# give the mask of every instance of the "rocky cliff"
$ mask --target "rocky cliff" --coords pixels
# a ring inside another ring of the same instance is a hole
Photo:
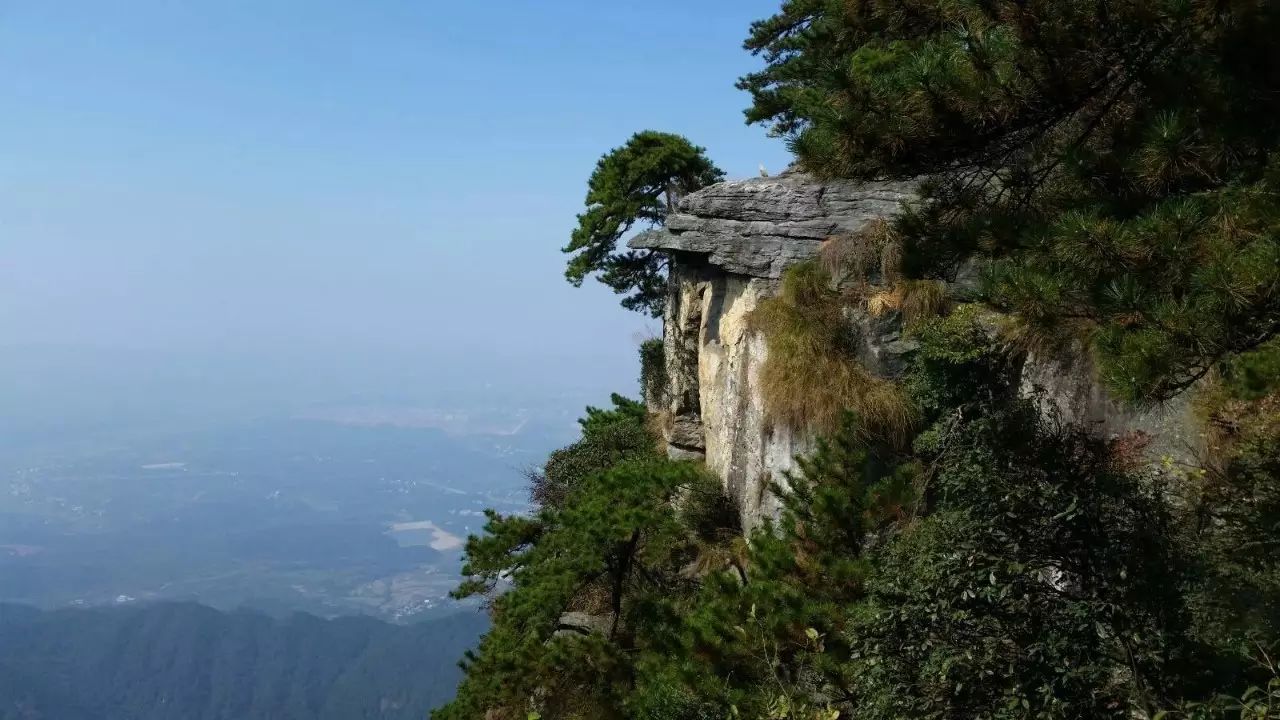
[[[657,250],[669,255],[672,281],[664,321],[665,388],[648,399],[662,419],[670,456],[701,459],[722,481],[748,529],[777,512],[778,502],[769,491],[770,481],[782,481],[798,456],[810,451],[814,440],[808,433],[767,423],[759,385],[760,371],[768,350],[766,340],[747,320],[760,300],[777,292],[781,276],[791,265],[815,258],[827,240],[856,233],[872,221],[894,215],[915,198],[915,182],[819,182],[801,173],[789,172],[777,177],[720,183],[686,197],[663,231],[647,233],[631,241],[632,248]],[[1130,409],[1111,399],[1098,381],[1085,352],[1071,359],[1027,356],[1022,369],[1022,392],[1035,396],[1045,412],[1058,414],[1065,421],[1084,422],[1109,435],[1138,431],[1150,436],[1153,455],[1182,460],[1194,455],[1201,441],[1187,401],[1145,410]],[[859,335],[859,354],[865,366],[884,377],[899,373],[913,347],[897,316],[874,317],[856,307],[849,310],[850,323]]]

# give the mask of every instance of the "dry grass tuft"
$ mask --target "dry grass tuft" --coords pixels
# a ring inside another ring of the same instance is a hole
[[[654,438],[655,446],[655,451],[661,455],[666,453],[667,439],[671,436],[674,426],[674,416],[670,409],[663,409],[649,412],[646,418],[646,428]]]
[[[1248,399],[1234,397],[1221,376],[1215,371],[1196,390],[1192,400],[1192,408],[1203,429],[1205,442],[1206,456],[1203,460],[1206,464],[1222,465],[1238,450],[1241,443],[1262,438],[1280,438],[1280,391],[1274,391],[1260,398]]]
[[[856,235],[832,237],[825,242],[820,252],[820,267],[849,297],[862,299],[871,315],[879,316],[892,312],[901,312],[907,325],[946,313],[950,302],[945,283],[933,280],[909,280],[902,276],[903,245],[892,224],[883,218],[870,223]]]
[[[1038,322],[1019,314],[1002,315],[996,329],[1001,340],[1007,348],[1022,353],[1029,353],[1041,358],[1052,358],[1064,368],[1071,368],[1094,362],[1088,350],[1093,347],[1096,324],[1086,320],[1061,320],[1050,323]]]
[[[869,282],[892,283],[900,277],[903,251],[901,241],[888,221],[877,218],[855,235],[830,237],[823,245],[819,255],[821,268],[840,285],[848,284],[863,289]]]
[[[608,583],[603,580],[596,580],[585,587],[572,598],[566,607],[566,611],[585,613],[591,615],[609,615],[612,611],[612,594]]]
[[[873,376],[856,358],[856,341],[845,319],[841,296],[832,289],[830,275],[820,263],[805,263],[788,270],[778,296],[763,301],[751,316],[752,325],[766,336],[769,352],[762,371],[761,381],[768,419],[772,424],[824,433],[836,431],[845,412],[854,411],[870,436],[896,444],[904,442],[916,420],[914,409],[894,382]]]
[[[877,317],[893,312],[901,312],[905,324],[910,325],[945,314],[950,308],[950,298],[945,283],[934,280],[900,280],[892,286],[870,294],[866,299],[866,306],[869,313]]]
[[[901,309],[905,322],[909,325],[943,315],[949,311],[951,302],[947,286],[944,282],[936,280],[911,280],[898,283],[904,287],[904,298]]]
[[[732,570],[745,579],[746,571],[749,566],[750,551],[747,539],[740,534],[724,538],[720,542],[699,544],[694,561],[681,572],[687,577],[700,579],[716,573]]]

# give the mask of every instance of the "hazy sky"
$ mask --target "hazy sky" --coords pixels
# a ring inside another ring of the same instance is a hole
[[[191,352],[245,351],[294,358],[311,352],[493,358],[537,364],[556,356],[566,377],[603,364],[630,379],[634,334],[653,323],[619,308],[613,295],[593,281],[578,291],[562,280],[562,247],[581,207],[586,179],[600,154],[646,127],[683,133],[702,145],[731,176],[754,175],[759,163],[778,170],[788,162],[784,146],[741,120],[747,97],[732,86],[736,78],[759,63],[739,47],[751,21],[775,11],[779,0],[502,0],[486,2],[417,0],[0,0],[0,345],[33,343]]]

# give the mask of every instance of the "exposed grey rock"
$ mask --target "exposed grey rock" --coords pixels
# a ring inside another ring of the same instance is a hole
[[[668,405],[665,411],[669,416],[666,438],[671,459],[692,459],[705,453],[705,441],[701,415],[700,379],[698,367],[700,331],[703,321],[704,299],[707,288],[701,280],[707,269],[700,262],[688,261],[673,262],[664,319],[664,360],[669,386],[665,395]]]
[[[846,311],[846,316],[856,335],[856,346],[859,359],[862,365],[881,377],[897,377],[905,370],[909,355],[919,347],[915,340],[904,336],[901,318],[898,314],[892,313],[879,317],[872,316],[861,308],[853,308]]]
[[[1151,407],[1135,407],[1114,399],[1099,378],[1089,353],[1078,345],[1056,357],[1048,357],[1034,353],[1028,355],[1021,370],[1021,393],[1036,402],[1042,413],[1067,423],[1085,426],[1101,437],[1112,438],[1138,432],[1150,439],[1149,454],[1154,458],[1168,458],[1179,464],[1196,465],[1207,444],[1204,430],[1191,402],[1192,392],[1185,392],[1167,402]]]
[[[856,232],[875,219],[894,215],[914,196],[917,182],[820,183],[802,174],[790,172],[777,177],[720,183],[688,196],[663,230],[644,234],[631,241],[631,247],[660,250],[671,255],[671,286],[664,318],[664,351],[669,387],[664,394],[668,455],[680,459],[704,459],[708,470],[720,477],[748,532],[779,511],[780,504],[768,489],[796,467],[795,457],[812,451],[815,439],[805,431],[775,425],[768,419],[760,388],[760,375],[768,353],[766,340],[749,320],[760,301],[776,293],[780,276],[790,265],[815,257],[827,238]],[[1141,431],[1153,436],[1152,451],[1185,459],[1200,439],[1185,400],[1144,412],[1125,407],[1109,399],[1088,363],[1071,365],[1031,355],[1021,370],[1022,392],[1038,401],[1044,413],[1091,426],[1105,436]],[[868,369],[886,378],[900,375],[917,345],[904,331],[898,313],[875,317],[855,306],[847,311],[850,328],[856,333],[858,357]],[[954,295],[963,296],[977,287],[981,268],[973,261],[962,266],[949,286]]]
[[[682,416],[674,419],[668,440],[671,444],[692,450],[705,450],[705,443],[700,416]]]
[[[594,615],[582,612],[568,612],[561,615],[558,621],[557,636],[568,634],[590,635],[595,634],[608,635],[612,625],[612,617],[604,615]]]
[[[915,197],[917,181],[890,181],[863,183],[839,181],[821,183],[802,173],[788,172],[778,176],[720,183],[687,196],[680,204],[679,211],[667,219],[666,230],[644,233],[628,243],[631,248],[705,255],[707,263],[728,273],[777,280],[788,266],[816,256],[823,241],[834,236],[856,233],[870,221],[897,213],[904,203]]]
[[[722,183],[692,194],[681,203],[680,212],[668,219],[666,230],[646,233],[633,240],[630,247],[662,250],[672,255],[671,286],[664,319],[665,364],[669,382],[666,433],[669,457],[701,460],[723,481],[727,493],[737,505],[744,527],[751,529],[778,512],[779,504],[768,488],[795,468],[795,458],[810,451],[813,439],[807,433],[776,426],[768,420],[759,388],[759,376],[767,351],[763,337],[750,326],[749,317],[759,301],[777,292],[777,281],[788,266],[814,257],[826,239],[860,230],[872,220],[894,214],[914,195],[915,183],[817,183],[804,174],[790,172],[777,177]],[[891,319],[875,319],[862,313],[850,319],[860,335],[864,363],[888,374],[899,372],[912,346]]]
[[[727,494],[734,500],[745,527],[751,528],[777,511],[776,499],[766,491],[772,478],[783,479],[784,472],[792,468],[795,455],[807,449],[806,441],[784,428],[774,430],[766,421],[762,399],[758,392],[758,378],[765,351],[762,337],[750,329],[748,318],[758,300],[775,292],[773,281],[726,273],[694,256],[680,255],[672,270],[673,282],[664,320],[664,342],[670,401],[666,431],[669,458],[703,460],[709,469],[722,479]]]
[[[673,443],[669,443],[667,447],[667,458],[674,461],[684,461],[705,462],[706,456],[705,450],[693,450],[685,448]]]
[[[669,382],[666,433],[670,458],[704,460],[711,471],[721,477],[728,495],[735,501],[745,527],[751,528],[778,511],[778,502],[767,489],[795,468],[795,457],[811,450],[812,440],[807,434],[770,423],[759,390],[759,376],[767,351],[763,337],[749,325],[749,316],[760,300],[775,293],[782,273],[793,264],[813,258],[829,237],[857,232],[870,221],[896,213],[914,195],[916,182],[819,183],[802,173],[789,172],[779,176],[716,184],[685,198],[678,213],[667,219],[667,230],[645,233],[630,242],[630,247],[661,250],[672,255],[671,287],[664,319],[665,364]],[[902,338],[899,326],[891,319],[876,319],[862,313],[850,318],[861,339],[861,354],[867,365],[887,374],[899,372],[913,345]]]

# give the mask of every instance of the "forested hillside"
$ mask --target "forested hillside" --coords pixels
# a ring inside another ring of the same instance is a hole
[[[805,178],[857,184],[887,179],[918,184],[915,201],[845,234],[781,236],[758,197],[773,191],[804,200],[799,181],[754,183],[733,208],[702,148],[646,131],[600,160],[570,246],[569,280],[595,272],[633,308],[665,313],[665,339],[644,350],[645,404],[616,397],[610,410],[588,409],[580,441],[554,454],[533,482],[533,515],[490,515],[486,534],[469,540],[462,596],[483,595],[492,601],[494,627],[469,659],[457,700],[435,712],[436,720],[686,719],[869,720],[1280,718],[1280,44],[1280,4],[1267,0],[786,0],[777,14],[750,27],[746,46],[764,65],[738,82],[752,97],[747,117],[786,139]],[[717,406],[717,424],[704,423],[703,382],[723,355],[694,358],[688,375],[669,378],[672,362],[722,339],[714,283],[764,284],[754,277],[696,274],[754,244],[764,266],[794,258],[740,323],[738,341],[767,346],[759,373],[732,376],[763,402],[770,426],[817,438],[793,470],[758,481],[781,507],[747,530],[723,478],[709,471],[710,428],[734,426],[738,407]],[[1111,431],[1071,417],[1023,372],[1034,358],[1049,358],[1120,416],[1178,404],[1196,427],[1183,445],[1162,455],[1160,429]],[[903,368],[878,376],[857,348],[867,325],[892,326]],[[680,197],[718,207],[733,233],[719,246]],[[687,287],[658,293],[681,262],[695,269]],[[806,259],[782,246],[794,239],[817,248]],[[625,252],[617,246],[638,229],[653,231]]]
[[[63,610],[44,613],[24,606],[0,605],[0,718],[11,720],[197,720],[201,718],[347,720],[359,718],[418,719],[451,696],[458,679],[457,660],[488,624],[480,613],[467,613],[414,625],[396,626],[365,618],[347,618],[329,621],[300,613],[279,620],[250,612],[223,613],[194,604],[176,603],[141,607]]]

